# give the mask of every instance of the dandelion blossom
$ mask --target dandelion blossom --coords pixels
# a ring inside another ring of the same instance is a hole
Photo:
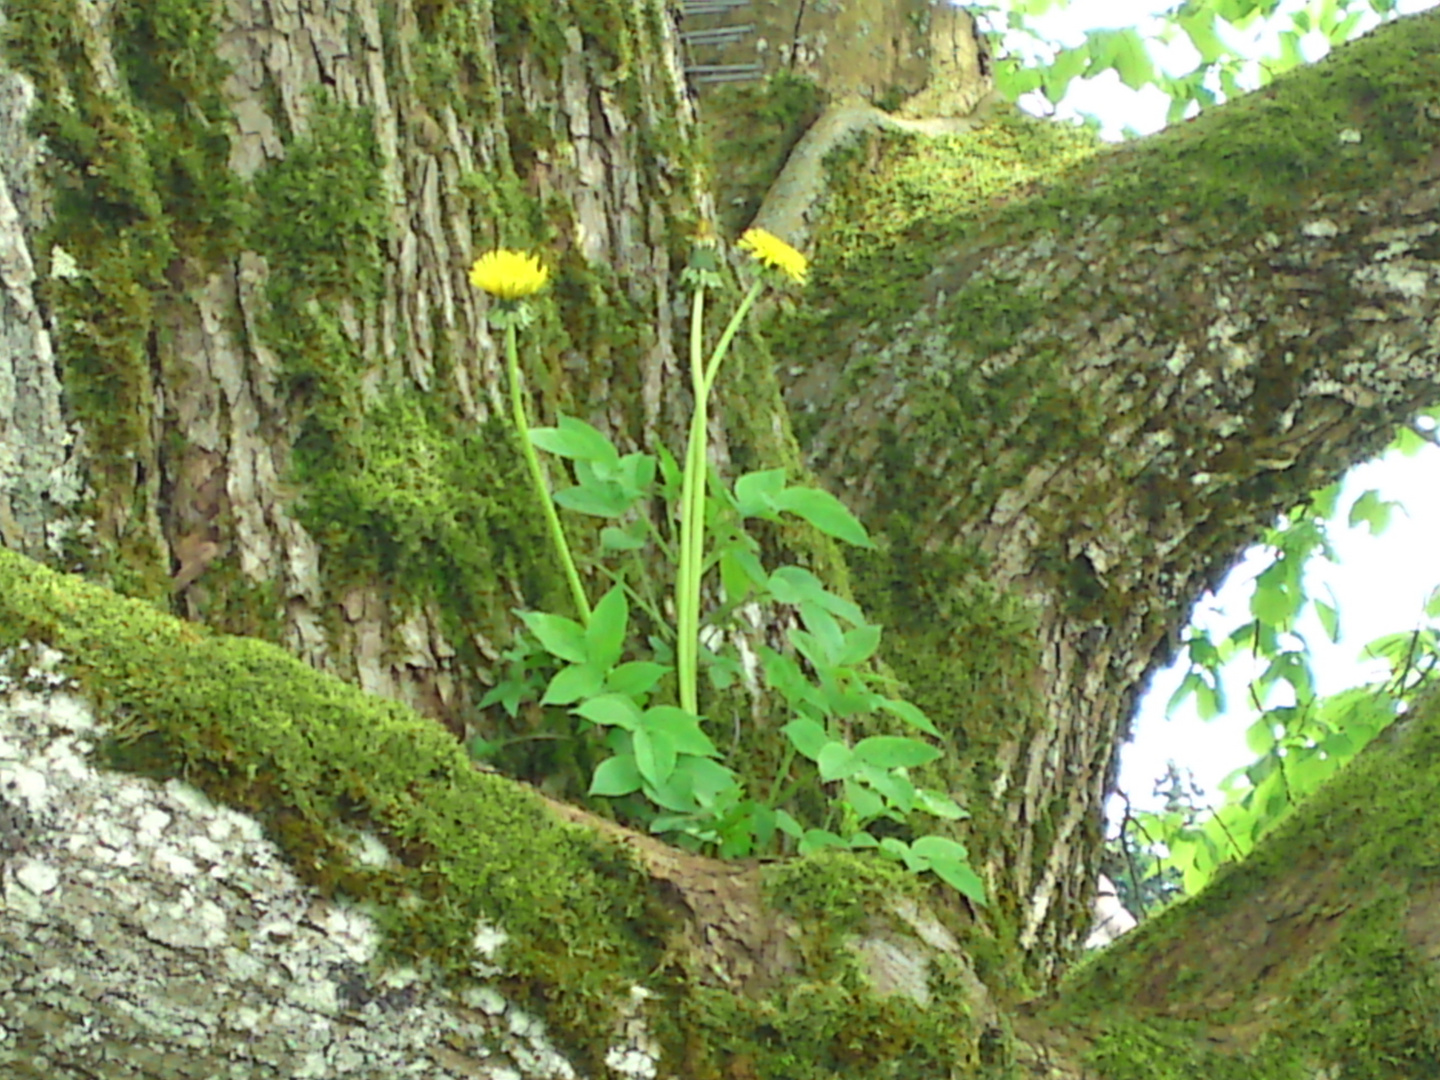
[[[544,287],[550,274],[536,256],[506,249],[498,249],[481,256],[472,266],[469,277],[474,286],[500,299],[513,301],[532,295]]]
[[[738,246],[764,265],[779,271],[797,285],[805,285],[808,273],[808,262],[804,255],[788,244],[763,229],[753,228],[746,231],[741,238]]]

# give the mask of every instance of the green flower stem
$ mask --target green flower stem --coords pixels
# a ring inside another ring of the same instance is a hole
[[[544,472],[530,438],[530,428],[523,401],[522,380],[518,359],[517,336],[516,326],[511,321],[505,328],[507,363],[513,418],[519,437],[522,450],[546,520],[551,539],[564,570],[581,624],[588,626],[592,613],[559,518],[554,506]]]
[[[677,637],[676,662],[681,708],[698,716],[698,689],[699,606],[703,561],[708,431],[708,399],[723,360],[741,323],[764,286],[759,280],[748,291],[721,336],[707,366],[703,360],[703,285],[696,286],[692,307],[690,350],[692,385],[695,400],[682,475],[680,551],[676,582]]]
[[[678,562],[676,576],[676,662],[680,707],[698,716],[698,632],[699,578],[698,553],[703,547],[703,539],[695,535],[703,531],[704,468],[707,431],[707,390],[704,379],[703,344],[704,286],[697,284],[692,301],[690,356],[694,405],[683,464],[680,503],[681,518]]]
[[[712,388],[720,366],[739,327],[758,297],[764,286],[763,280],[757,280],[748,291],[721,336],[712,355],[705,377],[705,387],[707,395]]]

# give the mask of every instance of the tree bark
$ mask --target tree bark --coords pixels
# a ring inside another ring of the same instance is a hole
[[[1051,1053],[1055,1075],[1153,1076],[1155,1054],[1188,1055],[1185,1076],[1248,1059],[1258,1076],[1399,1067],[1432,1049],[1424,851],[1374,854],[1381,802],[1318,800],[1256,861],[1094,964],[1058,1006],[1014,1007],[1069,966],[1088,928],[1105,796],[1135,697],[1197,597],[1278,514],[1377,448],[1419,408],[1437,403],[1435,87],[1440,21],[1425,15],[1385,29],[1264,91],[1148,141],[1090,156],[1042,185],[981,182],[971,149],[1055,147],[1012,116],[929,150],[968,162],[937,181],[946,193],[975,180],[971,206],[903,227],[916,136],[881,134],[835,172],[813,236],[816,287],[773,324],[777,364],[759,337],[741,339],[723,381],[712,463],[722,472],[807,465],[859,512],[882,546],[849,566],[857,593],[888,627],[886,658],[946,732],[942,780],[973,815],[964,832],[993,902],[976,910],[823,861],[733,868],[682,855],[555,807],[467,766],[441,732],[312,674],[251,686],[278,658],[82,594],[131,655],[117,660],[42,574],[5,553],[0,648],[45,642],[120,740],[111,765],[181,777],[261,819],[311,893],[284,877],[246,827],[186,794],[90,769],[54,725],[85,710],[54,700],[8,706],[4,766],[33,787],[5,801],[5,922],[15,1067],[46,1075],[266,1075],[369,1075],[422,1063],[460,1075],[634,1072],[699,1076],[992,1074]],[[5,332],[0,357],[0,541],[221,631],[268,639],[315,668],[470,734],[523,738],[535,733],[473,705],[499,676],[516,606],[564,608],[504,419],[503,363],[467,266],[490,246],[543,249],[555,264],[553,299],[526,337],[539,415],[579,414],[631,449],[676,442],[689,410],[673,344],[684,331],[682,273],[698,223],[713,218],[671,13],[654,5],[123,6],[62,1],[8,5],[0,158]],[[428,974],[397,989],[351,969],[378,954],[333,904],[354,891],[381,898],[375,916],[391,949],[481,981],[483,993]],[[287,757],[186,690],[223,671],[220,697],[268,703],[253,728],[285,743],[321,710],[336,758]],[[1403,770],[1386,806],[1412,829],[1428,791],[1419,769],[1431,723],[1417,713],[1367,775]],[[430,821],[450,786],[500,810],[470,822],[480,855]],[[71,810],[92,798],[171,816],[95,838]],[[929,69],[936,95],[973,99],[982,53],[952,50]],[[828,546],[799,531],[768,539],[843,588],[848,569]],[[1176,956],[1210,931],[1247,944],[1197,975]],[[93,971],[125,941],[137,951],[72,991],[38,969]],[[581,870],[506,861],[531,844],[579,854]],[[751,708],[759,774],[781,718],[760,701]],[[144,1011],[117,987],[196,997],[183,1011]],[[360,827],[379,830],[393,869],[363,867]],[[1305,950],[1340,990],[1302,979],[1284,951]],[[266,867],[264,918],[236,913],[261,886],[235,867]],[[449,920],[418,934],[393,911],[441,909]],[[909,60],[890,70],[905,98],[917,93]],[[183,818],[181,855],[157,833]],[[239,854],[193,844],[215,829]],[[169,644],[154,656],[132,623]],[[235,1007],[226,1030],[199,1021]],[[543,755],[515,770],[540,780]],[[474,877],[446,876],[475,855]]]

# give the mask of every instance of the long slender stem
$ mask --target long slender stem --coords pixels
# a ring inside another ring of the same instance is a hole
[[[524,404],[521,373],[519,366],[516,328],[513,323],[506,326],[505,337],[512,412],[522,451],[546,520],[551,539],[561,563],[582,625],[589,625],[591,610],[559,518],[554,506],[545,474],[530,438],[530,428]]]
[[[712,388],[722,362],[739,327],[758,297],[763,288],[763,282],[757,280],[750,288],[725,329],[713,352],[705,373],[705,384],[706,394]]]
[[[690,352],[692,384],[695,401],[682,474],[680,555],[676,585],[677,634],[676,653],[681,708],[698,716],[698,664],[700,591],[704,572],[704,540],[706,485],[708,470],[708,400],[723,360],[740,325],[763,288],[758,280],[749,290],[720,337],[707,365],[703,359],[703,286],[697,284],[692,305]]]
[[[676,658],[681,708],[698,716],[698,664],[699,556],[703,548],[703,540],[708,387],[704,378],[703,337],[704,286],[696,285],[692,303],[690,346],[691,373],[694,404],[683,465],[680,504],[681,520],[678,564],[676,578]]]

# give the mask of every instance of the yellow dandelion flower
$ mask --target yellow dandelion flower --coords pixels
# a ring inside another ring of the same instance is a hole
[[[746,231],[741,238],[738,246],[764,265],[779,271],[797,285],[804,285],[808,275],[808,262],[804,255],[788,244],[763,229],[753,228]]]
[[[469,278],[474,286],[500,299],[513,301],[532,295],[544,287],[550,274],[536,256],[506,249],[497,249],[477,258],[470,271]]]

